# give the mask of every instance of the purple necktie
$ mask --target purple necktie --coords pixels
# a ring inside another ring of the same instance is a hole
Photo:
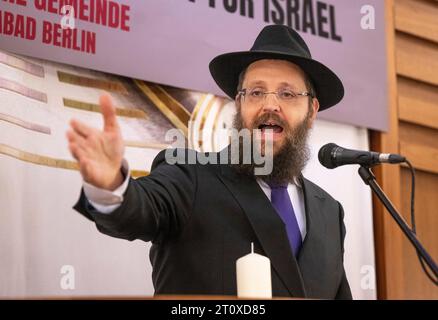
[[[287,185],[280,185],[268,184],[271,188],[271,200],[272,204],[278,213],[285,225],[290,245],[292,249],[293,254],[297,257],[302,244],[302,239],[300,231],[291,200],[288,193],[287,189]]]

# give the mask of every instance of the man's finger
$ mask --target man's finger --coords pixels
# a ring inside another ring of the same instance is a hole
[[[101,111],[103,116],[104,124],[104,131],[109,131],[119,127],[118,126],[116,115],[115,108],[112,103],[110,96],[107,94],[105,94],[100,96],[100,103]]]
[[[70,145],[69,143],[69,148],[71,153],[74,158],[78,161],[79,165],[81,165],[81,160],[82,162],[85,157],[85,154],[83,150],[77,145],[75,143],[71,143]]]
[[[67,133],[67,137],[70,144],[75,144],[86,152],[88,153],[93,147],[92,143],[88,140],[87,140],[82,136],[75,132],[71,130],[70,129]]]
[[[76,142],[74,143],[78,142],[81,143],[86,141],[84,137],[75,131],[73,130],[68,130],[66,134],[67,137],[69,142],[71,143]]]
[[[92,133],[94,129],[93,128],[88,126],[81,122],[74,119],[73,118],[70,122],[71,127],[74,129],[74,133],[75,132],[86,138],[88,136]]]

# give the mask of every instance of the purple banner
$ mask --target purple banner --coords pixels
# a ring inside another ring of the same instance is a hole
[[[248,50],[261,29],[268,24],[284,24],[295,28],[307,42],[314,58],[324,63],[337,73],[344,83],[346,91],[345,98],[338,106],[320,113],[320,118],[380,130],[388,129],[387,100],[386,51],[384,13],[384,1],[378,0],[355,1],[347,0],[316,1],[306,0],[149,0],[145,1],[69,0],[0,0],[0,48],[13,52],[172,86],[223,95],[209,74],[208,65],[211,59],[224,52]]]

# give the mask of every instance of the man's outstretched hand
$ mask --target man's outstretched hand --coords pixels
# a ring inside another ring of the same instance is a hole
[[[74,119],[70,121],[70,130],[67,131],[67,136],[69,143],[69,149],[74,158],[78,161],[80,172],[84,180],[94,186],[112,191],[122,184],[124,179],[121,172],[121,168],[124,151],[124,144],[114,108],[109,95],[105,94],[100,97],[100,105],[104,123],[103,131],[88,126]]]

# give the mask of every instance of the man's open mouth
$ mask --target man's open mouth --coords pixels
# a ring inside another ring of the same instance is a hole
[[[283,127],[278,124],[274,122],[266,122],[259,125],[258,128],[263,134],[265,131],[266,130],[272,130],[274,134],[275,133],[282,133],[283,131]]]

